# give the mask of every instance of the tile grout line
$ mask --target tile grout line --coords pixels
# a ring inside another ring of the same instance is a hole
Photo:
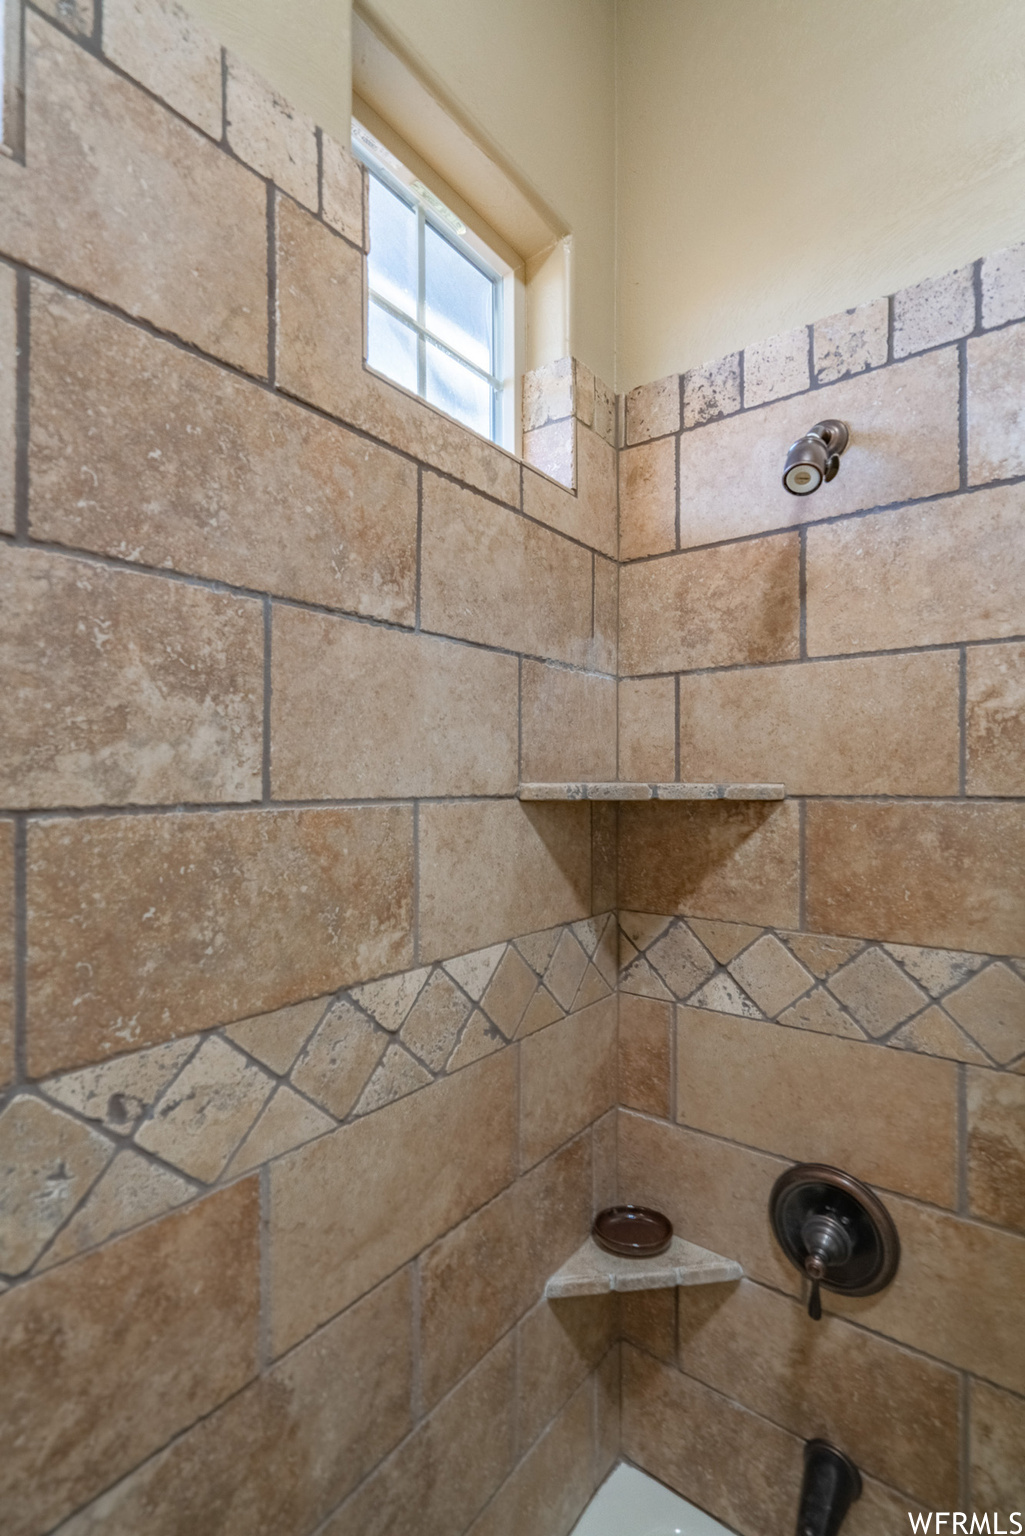
[[[411,1429],[417,1426],[427,1417],[423,1399],[422,1363],[422,1293],[421,1250],[410,1263],[411,1296],[410,1315],[410,1363],[411,1367],[410,1398]]]
[[[958,1374],[959,1388],[958,1392],[959,1450],[959,1490],[961,1507],[965,1510],[971,1510],[973,1493],[971,1469],[971,1374],[966,1370],[960,1370]]]
[[[276,392],[277,314],[276,226],[276,190],[273,181],[268,179],[266,183],[266,229],[267,243],[266,256],[267,278],[267,383],[271,390]]]
[[[221,133],[220,144],[223,149],[228,150],[228,94],[227,90],[228,76],[227,51],[223,45],[220,50],[221,100]]]
[[[266,805],[272,803],[271,754],[272,664],[272,625],[273,605],[270,597],[265,597],[263,604],[263,630],[264,646],[263,671],[262,752],[261,770],[262,802]]]
[[[19,545],[28,544],[30,532],[30,368],[31,332],[30,275],[22,268],[16,268],[15,448],[14,501],[15,529],[14,542]]]

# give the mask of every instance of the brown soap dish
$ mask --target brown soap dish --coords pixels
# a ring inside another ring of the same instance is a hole
[[[592,1236],[597,1245],[605,1251],[620,1256],[642,1259],[658,1256],[668,1249],[673,1235],[672,1224],[664,1214],[651,1209],[630,1205],[622,1205],[605,1209],[596,1216],[592,1225]]]

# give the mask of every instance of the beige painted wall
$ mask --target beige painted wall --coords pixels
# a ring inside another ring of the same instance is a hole
[[[185,0],[188,9],[206,23],[223,44],[235,49],[285,97],[343,143],[348,143],[351,94],[350,30],[351,0]]]
[[[618,389],[631,387],[895,289],[1025,237],[1025,7],[1017,0],[695,0],[618,0],[619,195]]]

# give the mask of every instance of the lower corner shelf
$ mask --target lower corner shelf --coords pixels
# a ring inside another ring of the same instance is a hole
[[[744,1277],[741,1264],[674,1236],[669,1247],[662,1255],[648,1259],[619,1257],[604,1251],[590,1238],[547,1280],[544,1297],[550,1299],[599,1294],[729,1282]]]

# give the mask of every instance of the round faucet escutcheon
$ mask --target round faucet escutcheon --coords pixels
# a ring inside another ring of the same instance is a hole
[[[871,1295],[888,1285],[897,1271],[900,1257],[900,1241],[890,1213],[871,1189],[846,1172],[824,1164],[798,1164],[779,1176],[770,1195],[769,1210],[774,1234],[789,1261],[810,1279],[809,1316],[814,1320],[821,1319],[821,1287],[845,1295]]]

